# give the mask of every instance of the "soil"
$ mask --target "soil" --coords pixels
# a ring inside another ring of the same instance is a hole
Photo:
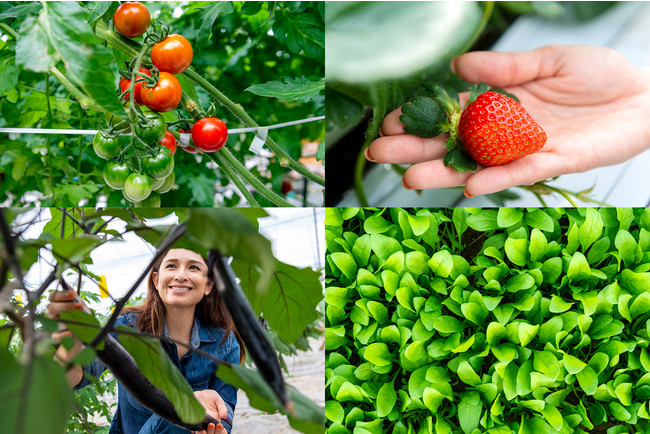
[[[297,356],[285,357],[285,361],[290,373],[285,377],[285,381],[320,406],[324,408],[325,400],[324,394],[325,362],[324,337],[318,340],[310,340],[311,352],[300,352]],[[251,407],[245,393],[240,390],[238,394],[238,400],[233,427],[231,434],[247,434],[254,433],[275,434],[296,433],[299,432],[291,428],[286,417],[280,413],[268,414]]]

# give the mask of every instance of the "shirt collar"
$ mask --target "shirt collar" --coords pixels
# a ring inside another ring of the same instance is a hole
[[[204,339],[204,333],[201,327],[200,328],[200,323],[195,316],[194,319],[190,337],[190,348],[194,349],[198,348],[202,340],[213,341],[215,339]],[[169,334],[167,325],[164,322],[163,336],[169,339]]]

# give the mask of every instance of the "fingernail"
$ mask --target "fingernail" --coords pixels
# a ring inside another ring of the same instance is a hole
[[[81,304],[81,303],[76,302],[74,303],[72,308],[75,310],[82,310],[83,308]]]
[[[458,57],[454,57],[456,58],[453,58],[450,64],[451,71],[455,74],[457,74],[456,69],[456,61]]]
[[[76,294],[72,291],[67,291],[64,293],[64,297],[67,299],[73,299],[75,295]]]
[[[364,151],[364,155],[366,159],[372,162],[377,162],[374,158],[370,152],[369,148],[366,148]]]
[[[213,423],[209,423],[208,428],[212,430],[216,429],[215,428],[215,424]]]
[[[475,196],[468,193],[466,189],[464,189],[464,194],[466,198],[471,198],[475,197]]]
[[[413,190],[413,188],[407,185],[403,177],[402,180],[402,184],[405,189],[409,190]]]
[[[217,427],[220,431],[221,430],[223,429],[223,425],[222,424],[218,424]]]

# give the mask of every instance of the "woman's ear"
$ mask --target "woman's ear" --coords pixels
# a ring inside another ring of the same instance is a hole
[[[157,272],[153,272],[152,275],[152,279],[155,289],[158,290],[158,286],[159,276]]]
[[[209,280],[206,285],[206,289],[204,293],[206,297],[212,291],[214,286],[214,282],[211,280]]]

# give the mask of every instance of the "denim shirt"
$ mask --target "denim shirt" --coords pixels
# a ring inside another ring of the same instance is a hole
[[[162,346],[194,391],[209,389],[215,390],[225,402],[228,409],[228,416],[220,421],[229,434],[232,426],[233,415],[237,400],[237,389],[216,377],[217,363],[190,350],[179,359],[176,344],[162,342]],[[190,432],[170,424],[141,405],[118,382],[118,406],[111,425],[109,433],[123,433],[128,434],[150,432],[185,433]],[[232,332],[221,346],[220,344],[226,331],[218,326],[200,322],[195,316],[191,334],[190,343],[191,349],[199,349],[231,364],[239,364],[240,350],[238,343]],[[126,313],[117,318],[115,325],[124,325],[136,328],[138,315],[134,313]],[[84,367],[84,371],[96,378],[107,368],[96,358],[91,365]],[[90,383],[86,375],[77,388],[83,387]],[[164,336],[169,337],[166,324],[164,330]]]

